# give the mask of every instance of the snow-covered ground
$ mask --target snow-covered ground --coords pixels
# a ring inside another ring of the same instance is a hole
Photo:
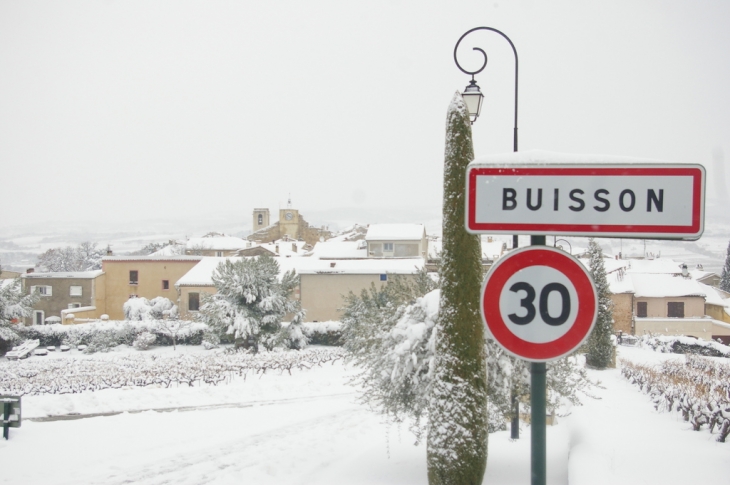
[[[386,424],[381,417],[356,402],[356,392],[345,383],[352,370],[339,362],[305,371],[293,371],[293,375],[264,374],[213,387],[131,388],[76,394],[32,396],[23,397],[23,427],[10,430],[10,441],[0,440],[0,484],[242,484],[426,484],[426,445],[413,446],[414,437],[403,427]],[[568,410],[571,414],[547,429],[548,484],[726,484],[730,475],[730,443],[717,443],[707,428],[695,433],[677,414],[656,413],[648,397],[621,377],[619,370],[589,371],[592,378],[601,380],[603,388],[595,391],[599,399],[584,398],[584,405]],[[521,440],[510,441],[508,432],[491,433],[485,485],[530,483],[529,427],[523,426]],[[638,362],[652,362],[683,357],[621,346],[619,357]],[[48,415],[71,414],[120,413],[74,420],[34,420]]]

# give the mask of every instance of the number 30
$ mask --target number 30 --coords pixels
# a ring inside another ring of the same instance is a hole
[[[569,292],[565,286],[559,283],[549,283],[541,290],[539,300],[539,310],[542,320],[547,324],[553,326],[558,326],[564,324],[567,320],[569,316],[571,308]],[[531,323],[534,319],[536,315],[536,310],[533,303],[536,295],[534,287],[528,283],[524,282],[519,282],[514,284],[510,287],[510,291],[515,292],[523,291],[527,294],[520,301],[521,307],[526,309],[526,316],[519,316],[514,313],[508,315],[508,318],[514,323],[518,325],[525,325]],[[552,317],[548,311],[548,299],[551,292],[556,291],[561,295],[562,308],[560,315],[556,317]]]

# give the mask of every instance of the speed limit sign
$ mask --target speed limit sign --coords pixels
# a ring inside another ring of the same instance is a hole
[[[544,362],[559,358],[578,348],[589,335],[597,317],[597,293],[591,276],[585,267],[575,258],[558,249],[542,246],[532,246],[515,250],[495,263],[485,278],[482,290],[481,305],[482,315],[489,333],[508,352],[527,361]]]

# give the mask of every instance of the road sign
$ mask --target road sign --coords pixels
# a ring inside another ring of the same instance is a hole
[[[472,163],[467,170],[467,189],[466,228],[471,233],[592,236],[639,238],[696,240],[702,235],[704,222],[705,171],[701,165],[684,164],[588,163],[555,163],[549,160],[544,163]]]
[[[507,352],[528,361],[543,362],[559,358],[578,348],[588,336],[595,322],[597,314],[597,293],[592,279],[586,268],[575,258],[560,250],[544,246],[531,246],[515,250],[497,261],[486,276],[482,289],[481,306],[482,316],[490,334]]]

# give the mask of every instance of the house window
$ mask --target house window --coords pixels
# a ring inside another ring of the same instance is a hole
[[[223,256],[223,252],[221,251],[216,251],[216,255],[217,257],[221,257]]]
[[[138,271],[136,270],[130,270],[129,273],[129,284],[132,285],[137,285],[138,283]]]
[[[637,302],[636,315],[638,317],[643,318],[647,317],[648,313],[647,312],[647,302],[643,301],[641,302]]]
[[[52,286],[44,285],[41,285],[37,286],[31,286],[30,288],[30,292],[32,293],[36,293],[42,296],[52,296]]]
[[[668,309],[667,316],[671,318],[684,318],[684,302],[668,302]]]
[[[69,303],[68,305],[68,309],[80,308],[80,303]]]
[[[78,297],[82,296],[82,286],[70,286],[70,296],[78,296]]]
[[[191,292],[188,296],[188,310],[191,311],[198,311],[199,309],[199,304],[200,300],[199,293],[195,292]]]
[[[43,325],[44,323],[44,311],[40,311],[36,310],[38,311],[34,311],[34,324],[37,325]]]
[[[165,290],[169,290],[169,280],[162,280],[162,289]]]
[[[387,281],[387,274],[381,274],[380,277],[380,281]]]
[[[393,252],[394,248],[394,244],[392,243],[383,243],[383,252]]]

